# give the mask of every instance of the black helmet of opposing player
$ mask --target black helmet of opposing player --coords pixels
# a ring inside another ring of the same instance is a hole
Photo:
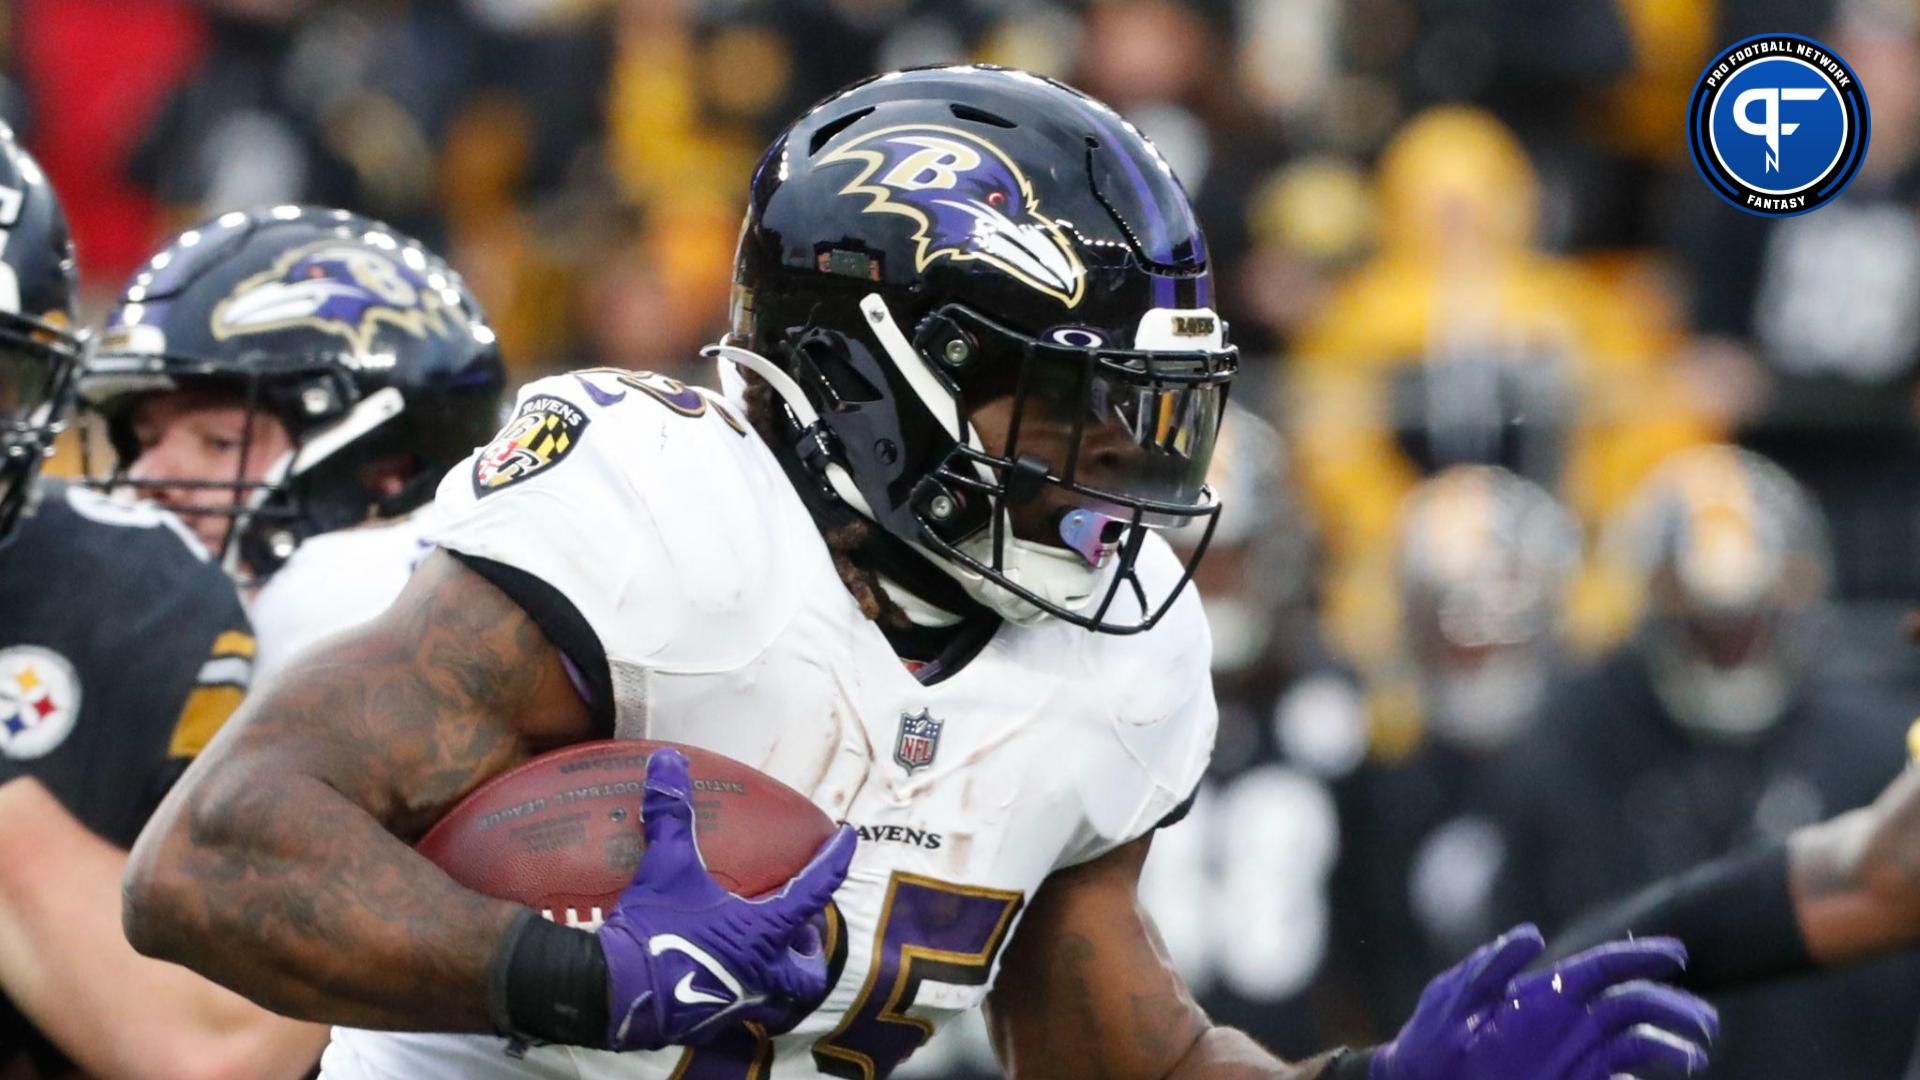
[[[1058,82],[1023,72],[984,66],[899,71],[862,81],[814,106],[774,142],[757,169],[738,252],[731,334],[717,352],[766,378],[794,415],[801,455],[840,498],[956,579],[974,600],[1019,623],[1051,616],[1093,629],[1124,634],[1149,628],[1170,608],[1206,545],[1200,543],[1176,585],[1150,597],[1134,568],[1150,529],[1198,522],[1208,531],[1220,508],[1203,482],[1237,356],[1215,311],[1206,245],[1185,192],[1153,145],[1112,109]]]
[[[17,144],[11,131],[0,123],[0,540],[9,536],[31,498],[33,480],[61,428],[80,351],[75,325],[75,263],[67,223],[60,203],[36,162]]]
[[[228,517],[222,560],[236,575],[258,581],[273,573],[309,536],[407,512],[430,500],[440,477],[496,429],[505,376],[494,333],[461,277],[421,244],[375,221],[340,210],[285,206],[251,212],[232,212],[183,233],[130,279],[79,379],[81,401],[103,418],[114,460],[103,481],[114,489],[206,488],[232,491],[230,501],[187,511]],[[135,480],[128,472],[142,452],[132,417],[148,394],[210,391],[245,403],[249,418],[265,413],[281,422],[293,447],[263,471],[249,466],[246,445],[235,477]],[[375,465],[396,463],[405,477],[396,490],[376,491],[367,481]]]
[[[1644,657],[1656,692],[1675,720],[1694,734],[1739,742],[1761,737],[1783,718],[1803,688],[1825,641],[1832,558],[1826,523],[1816,502],[1789,474],[1762,456],[1731,446],[1701,446],[1675,455],[1659,466],[1639,488],[1608,536],[1611,555],[1624,558],[1644,589],[1646,608],[1635,642]]]

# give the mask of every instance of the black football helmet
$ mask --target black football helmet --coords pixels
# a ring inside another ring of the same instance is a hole
[[[1826,521],[1813,497],[1779,466],[1751,451],[1723,444],[1691,448],[1664,461],[1642,484],[1608,534],[1610,554],[1623,560],[1643,589],[1645,607],[1635,640],[1656,692],[1674,720],[1696,736],[1738,743],[1761,737],[1782,720],[1804,687],[1828,639],[1832,552]]]
[[[814,106],[774,142],[757,169],[737,257],[731,332],[712,352],[760,375],[786,404],[799,456],[823,487],[956,580],[973,601],[1019,623],[1049,615],[1095,630],[1128,634],[1149,628],[1168,610],[1206,546],[1197,544],[1176,587],[1150,598],[1134,570],[1148,529],[1199,522],[1208,534],[1219,509],[1204,480],[1237,356],[1215,311],[1206,245],[1184,190],[1150,142],[1110,108],[1054,80],[1011,69],[973,66],[905,70],[861,81]],[[991,402],[1006,419],[985,444],[969,417]],[[1014,535],[1021,508],[1046,510],[1045,535]],[[1112,610],[1123,587],[1139,600],[1137,617]],[[1036,432],[1055,431],[1051,456],[1036,453]]]
[[[1426,480],[1403,500],[1399,529],[1397,582],[1403,645],[1417,681],[1424,718],[1437,737],[1457,748],[1485,754],[1506,746],[1536,721],[1559,659],[1559,627],[1582,555],[1582,537],[1575,519],[1546,489],[1496,465],[1455,465]]]
[[[112,490],[206,487],[233,491],[229,505],[196,511],[229,517],[222,560],[238,576],[258,581],[272,574],[310,536],[412,510],[430,499],[441,476],[496,430],[506,377],[494,334],[465,282],[439,256],[388,226],[342,210],[284,206],[225,215],[182,233],[129,281],[85,365],[78,385],[82,404],[102,417],[112,452],[111,468],[86,471]],[[268,413],[283,423],[294,447],[260,482],[250,482],[244,446],[238,476],[193,482],[133,480],[127,472],[141,453],[130,417],[147,394],[200,389],[231,394],[253,414]],[[366,473],[373,464],[399,460],[411,467],[399,493],[383,496],[367,487]]]
[[[34,478],[63,425],[81,344],[75,330],[76,269],[65,213],[45,175],[4,124],[0,122],[0,541],[10,535],[31,498]]]

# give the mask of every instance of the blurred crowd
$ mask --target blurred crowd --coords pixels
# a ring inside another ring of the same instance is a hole
[[[1904,764],[1920,673],[1900,622],[1920,593],[1920,5],[1908,0],[458,0],[14,0],[0,9],[0,112],[22,132],[67,200],[89,290],[106,297],[163,232],[221,209],[286,201],[337,204],[389,221],[445,249],[489,306],[517,375],[602,364],[708,379],[692,362],[725,318],[733,241],[754,156],[783,121],[831,89],[873,70],[963,59],[1056,74],[1109,101],[1155,139],[1196,198],[1245,368],[1216,469],[1229,508],[1204,569],[1223,717],[1213,773],[1187,825],[1159,838],[1146,890],[1171,950],[1215,1014],[1291,1052],[1393,1030],[1425,977],[1511,920],[1563,926],[1617,885],[1649,880],[1868,800]],[[1813,34],[1854,65],[1873,108],[1871,153],[1848,194],[1816,214],[1773,222],[1718,203],[1687,161],[1683,103],[1709,51],[1761,30]],[[1920,964],[1902,961],[1756,994],[1729,1004],[1721,1076],[1899,1076],[1920,1010]],[[987,1060],[974,1034],[947,1041],[915,1060],[922,1075],[956,1075]]]

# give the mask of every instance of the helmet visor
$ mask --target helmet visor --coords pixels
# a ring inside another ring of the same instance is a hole
[[[1007,395],[1012,405],[1003,448],[987,447],[988,465],[1028,474],[1064,489],[1070,503],[1105,516],[1155,527],[1178,526],[1210,512],[1214,501],[1205,484],[1237,359],[1235,349],[1151,350],[1068,344],[1023,336],[965,309],[948,308],[939,322],[964,334],[982,352],[1001,359],[994,367],[1013,376],[968,387],[974,399]]]
[[[0,434],[9,444],[31,435],[50,432],[58,419],[64,380],[72,365],[71,357],[60,347],[35,341],[10,333],[0,333]]]
[[[1184,525],[1186,518],[1178,507],[1203,507],[1210,502],[1205,482],[1226,400],[1227,384],[1210,379],[1209,361],[1203,357],[1165,356],[1131,360],[1101,356],[1092,372],[1085,398],[1087,415],[1064,480],[1083,489],[1098,510],[1102,491],[1146,506],[1145,525]]]

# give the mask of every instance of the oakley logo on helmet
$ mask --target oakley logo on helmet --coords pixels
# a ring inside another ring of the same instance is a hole
[[[329,240],[295,248],[278,259],[271,270],[242,281],[228,298],[213,307],[212,332],[217,340],[305,327],[346,338],[356,353],[368,354],[381,325],[392,326],[418,339],[432,334],[447,340],[466,330],[466,317],[449,282],[431,280],[427,274],[408,265],[398,251],[393,257],[355,245]]]
[[[916,222],[916,271],[923,271],[938,258],[984,261],[1073,309],[1085,296],[1085,269],[1058,223],[1042,214],[1028,177],[1000,148],[968,132],[938,125],[906,125],[882,129],[850,141],[822,158],[821,165],[852,163],[861,167],[839,194],[865,196],[870,200],[863,213],[894,213]]]

